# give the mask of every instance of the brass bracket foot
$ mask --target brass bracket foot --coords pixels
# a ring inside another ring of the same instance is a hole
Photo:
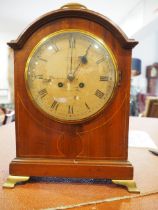
[[[30,177],[26,176],[15,176],[9,175],[6,181],[3,185],[4,188],[14,188],[16,184],[16,183],[28,181]]]
[[[122,185],[126,187],[127,187],[128,192],[135,193],[140,193],[140,191],[138,189],[134,180],[112,180],[113,183],[118,185]]]

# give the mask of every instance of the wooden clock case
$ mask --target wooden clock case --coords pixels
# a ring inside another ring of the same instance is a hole
[[[127,38],[120,29],[107,18],[95,12],[91,11],[80,5],[76,5],[63,6],[61,9],[51,12],[41,17],[37,20],[24,31],[16,41],[11,41],[8,45],[14,49],[15,98],[16,128],[16,158],[11,161],[9,170],[11,175],[18,176],[44,176],[67,177],[102,178],[126,180],[133,179],[133,167],[127,159],[128,153],[128,135],[130,84],[131,66],[131,50],[138,42]],[[27,93],[24,76],[25,72],[25,67],[27,59],[32,50],[42,38],[52,33],[64,29],[78,29],[90,32],[100,38],[109,46],[115,57],[117,63],[119,79],[113,98],[104,110],[93,118],[76,124],[65,123],[61,123],[51,119],[44,115],[35,107]]]
[[[147,66],[146,70],[147,86],[147,93],[151,95],[158,95],[158,63],[154,63],[153,65]]]

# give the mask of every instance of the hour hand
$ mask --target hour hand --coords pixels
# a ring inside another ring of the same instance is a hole
[[[83,55],[85,56],[79,56],[80,60],[82,64],[87,64],[88,60],[87,61],[87,56]]]
[[[86,50],[85,54],[83,56],[79,56],[80,60],[82,64],[87,64],[88,63],[88,59],[87,58],[88,52],[91,46],[90,44]]]

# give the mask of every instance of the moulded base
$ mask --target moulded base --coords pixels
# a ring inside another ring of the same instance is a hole
[[[97,160],[65,159],[58,159],[36,158],[16,158],[10,163],[10,167],[9,171],[11,175],[18,176],[48,176],[78,178],[95,178],[121,180],[132,180],[133,178],[133,168],[130,162],[126,161],[106,160]]]

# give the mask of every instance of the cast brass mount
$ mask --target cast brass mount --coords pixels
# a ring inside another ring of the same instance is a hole
[[[119,185],[121,185],[127,187],[128,192],[133,193],[140,193],[140,191],[138,189],[134,180],[112,180],[113,183]]]
[[[60,8],[63,9],[87,9],[84,5],[77,3],[69,3],[64,5]]]
[[[4,188],[14,188],[17,183],[24,182],[28,181],[30,177],[26,176],[15,176],[9,175],[6,181],[3,185]]]

